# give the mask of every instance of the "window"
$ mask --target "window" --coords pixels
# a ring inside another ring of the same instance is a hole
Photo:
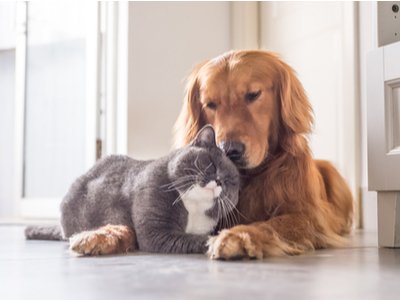
[[[96,156],[96,139],[98,139],[99,97],[97,81],[100,68],[97,57],[100,50],[99,42],[98,4],[62,3],[41,3],[29,2],[20,4],[17,8],[17,28],[16,57],[16,100],[15,115],[17,127],[16,132],[16,195],[20,216],[37,217],[56,217],[59,212],[59,203],[74,179],[94,163]]]
[[[86,15],[91,13],[81,8],[81,3],[44,3],[28,2],[27,6],[26,47],[26,65],[25,122],[23,187],[22,196],[29,199],[42,198],[60,198],[65,194],[72,180],[85,170],[85,125],[86,107],[85,103],[86,91],[86,44],[88,32],[82,25],[86,24]]]
[[[0,218],[30,217],[53,218],[59,216],[59,204],[74,179],[92,166],[98,158],[111,153],[126,153],[127,135],[127,79],[128,3],[63,3],[9,2],[0,4],[0,202]]]
[[[16,8],[15,3],[9,2],[0,4],[0,215],[8,215],[14,212],[14,208],[12,199],[14,190],[13,187],[13,168],[15,156],[13,151],[14,139],[14,121],[15,77],[15,14]]]

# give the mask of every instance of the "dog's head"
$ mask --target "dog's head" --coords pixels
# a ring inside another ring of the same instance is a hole
[[[310,132],[312,123],[312,111],[304,90],[292,69],[274,54],[264,51],[232,51],[204,63],[195,68],[189,78],[183,107],[179,118],[176,124],[176,141],[179,146],[190,142],[205,124],[212,124],[215,129],[218,144],[238,167],[245,169],[250,169],[259,166],[268,156],[280,151],[296,153],[302,143],[299,137]]]

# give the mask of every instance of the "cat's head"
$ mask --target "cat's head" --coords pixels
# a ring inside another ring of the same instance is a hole
[[[174,187],[180,193],[180,200],[183,201],[186,208],[191,205],[203,205],[208,208],[206,210],[206,215],[218,221],[223,218],[234,209],[238,202],[240,179],[238,170],[222,150],[217,147],[215,139],[215,132],[211,125],[207,125],[201,129],[194,140],[187,146],[177,151],[176,154],[169,164],[169,175]]]

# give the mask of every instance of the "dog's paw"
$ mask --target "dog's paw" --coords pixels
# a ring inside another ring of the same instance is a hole
[[[134,236],[132,231],[127,226],[117,225],[107,225],[95,230],[82,232],[74,235],[69,239],[70,245],[70,250],[80,255],[89,256],[125,253],[133,249],[134,241]]]
[[[210,237],[207,243],[208,247],[208,256],[212,259],[232,260],[235,259],[251,258],[262,259],[263,257],[263,253],[261,245],[252,241],[252,238],[249,232],[244,231],[234,231],[231,229],[222,231],[216,236]]]

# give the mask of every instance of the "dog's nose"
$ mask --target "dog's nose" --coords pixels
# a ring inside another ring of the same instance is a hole
[[[243,143],[236,141],[221,141],[219,145],[220,147],[230,159],[232,161],[235,163],[240,163],[243,159],[243,158],[245,151],[245,146]]]

